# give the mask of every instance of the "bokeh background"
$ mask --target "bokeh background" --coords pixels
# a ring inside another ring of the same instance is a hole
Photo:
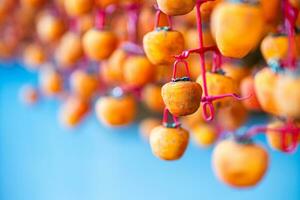
[[[18,95],[21,85],[25,83],[37,83],[37,76],[26,71],[16,62],[0,62],[0,200],[7,200],[158,200],[220,200],[300,200],[300,152],[290,155],[273,151],[269,149],[271,161],[268,173],[261,183],[255,188],[239,190],[228,187],[216,179],[211,168],[211,149],[202,149],[191,143],[183,158],[179,161],[171,162],[160,161],[152,155],[148,144],[139,137],[137,124],[121,129],[109,129],[102,126],[97,121],[94,115],[88,116],[82,125],[73,130],[67,130],[61,127],[57,119],[57,112],[58,102],[49,100],[40,102],[35,107],[27,107],[20,102]],[[262,123],[267,119],[261,116],[254,116],[251,122]],[[264,138],[260,136],[261,143],[265,143]]]

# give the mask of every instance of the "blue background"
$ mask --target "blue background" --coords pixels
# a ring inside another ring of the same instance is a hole
[[[148,144],[140,139],[136,125],[118,130],[104,128],[98,123],[94,115],[87,118],[82,125],[73,131],[62,129],[57,120],[57,111],[58,103],[54,101],[45,101],[32,108],[23,105],[18,98],[19,87],[24,83],[36,83],[37,79],[35,74],[30,74],[16,64],[2,63],[0,69],[0,200],[7,200],[155,200],[181,200],[185,199],[192,200],[196,199],[207,200],[218,199],[227,200],[300,200],[300,151],[293,155],[287,155],[269,150],[271,158],[270,168],[264,180],[255,188],[239,190],[233,189],[221,183],[214,177],[211,167],[211,149],[201,149],[191,143],[183,158],[175,162],[164,162],[157,159],[152,155]],[[262,120],[256,117],[257,122]]]

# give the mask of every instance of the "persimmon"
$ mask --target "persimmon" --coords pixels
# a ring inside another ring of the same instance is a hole
[[[251,95],[249,98],[242,101],[243,105],[248,109],[254,111],[260,111],[261,109],[260,103],[259,103],[255,89],[255,87],[254,78],[251,76],[247,76],[241,81],[240,88],[241,94],[242,96],[246,96],[250,94]]]
[[[83,70],[78,69],[73,72],[72,73],[70,77],[70,84],[72,92],[77,96],[78,96],[83,99],[89,100],[90,99],[96,94],[97,90],[99,87],[98,79],[96,75],[94,74],[89,73]]]
[[[129,57],[125,60],[124,67],[124,74],[125,82],[128,84],[136,86],[143,86],[148,83],[149,83],[154,80],[155,74],[155,68],[150,62],[145,55],[133,55]]]
[[[117,126],[122,126],[127,125],[134,121],[136,114],[136,104],[135,100],[132,96],[128,95],[124,95],[120,97],[108,96],[104,97],[100,97],[97,101],[95,107],[96,113],[98,120],[102,122],[105,125],[110,127]]]
[[[49,67],[45,67],[40,71],[39,78],[39,83],[41,91],[47,96],[52,96],[56,95],[62,91],[63,89],[63,79],[61,75],[54,69]]]
[[[226,75],[232,78],[239,84],[243,78],[250,74],[250,68],[247,67],[237,63],[232,63],[226,62],[228,63],[224,63],[221,67],[223,71],[224,71]]]
[[[284,126],[284,123],[280,121],[275,121],[270,123],[269,123],[267,127],[269,130],[266,131],[267,140],[270,147],[271,147],[276,150],[281,151],[283,151],[282,139],[282,133],[279,131],[275,131],[271,129],[276,129],[280,128]],[[286,136],[285,141],[287,145],[287,146],[291,146],[293,141],[292,138],[292,133],[287,133],[287,138]]]
[[[58,41],[65,31],[66,29],[65,25],[62,19],[52,14],[48,13],[44,13],[39,17],[37,21],[36,28],[39,39],[40,39],[44,42],[49,43]]]
[[[76,25],[77,31],[81,34],[83,34],[89,30],[91,30],[94,26],[94,17],[93,15],[88,13],[88,14],[83,15],[78,17],[76,17]]]
[[[184,35],[185,41],[185,42],[187,49],[194,49],[199,47],[199,42],[198,33],[197,29],[193,28],[187,30]],[[203,41],[203,45],[206,47],[215,45],[215,42],[209,29],[207,26],[204,26],[203,33],[202,32]]]
[[[290,118],[300,118],[300,92],[299,88],[300,82],[300,78],[298,75],[288,74],[281,74],[278,79],[277,82],[274,98],[275,98],[277,107],[279,112],[280,116],[282,116]]]
[[[161,86],[157,84],[149,84],[145,86],[142,91],[142,99],[145,104],[151,111],[158,112],[162,112],[164,109],[165,105],[162,98],[161,93]]]
[[[22,87],[20,91],[20,97],[22,101],[23,102],[28,105],[33,105],[38,101],[39,95],[37,89],[31,85],[26,85],[22,86]]]
[[[263,12],[264,18],[267,23],[271,23],[272,24],[277,22],[280,16],[279,13],[280,5],[281,1],[279,0],[260,0],[260,4]]]
[[[163,11],[165,14],[173,16],[182,15],[184,15],[192,11],[195,6],[196,2],[196,0],[157,0],[157,2],[159,9]]]
[[[142,120],[139,125],[139,131],[141,135],[143,138],[144,139],[148,141],[150,137],[151,132],[153,129],[161,124],[161,120],[160,120],[156,118],[147,118],[143,120]]]
[[[255,76],[254,78],[255,88],[255,92],[257,96],[259,103],[263,111],[276,115],[280,114],[279,113],[275,98],[275,92],[277,83],[278,75],[268,68],[264,68],[258,72]]]
[[[47,57],[45,52],[41,45],[35,44],[30,44],[24,49],[24,53],[23,58],[27,68],[33,70],[37,69],[39,66],[46,62]]]
[[[174,56],[181,53],[183,51],[184,47],[184,40],[183,36],[180,32],[173,30],[171,30],[167,27],[163,27],[155,30],[146,34],[143,39],[143,45],[146,55],[150,61],[151,62],[156,65],[173,63],[175,60]]]
[[[88,112],[90,108],[89,102],[78,97],[72,96],[70,97],[67,98],[67,99],[62,105],[60,109],[59,118],[61,123],[65,126],[70,128],[74,127],[80,123],[86,115]]]
[[[81,59],[83,55],[83,49],[81,43],[81,39],[79,35],[75,33],[71,32],[68,32],[63,35],[57,48],[55,54],[55,58],[59,65],[63,68],[69,69],[69,68],[73,67],[75,63]]]
[[[218,73],[206,72],[207,84],[208,94],[213,96],[226,94],[233,93],[237,94],[238,92],[238,87],[236,81],[231,78],[231,77],[224,75]],[[227,97],[227,98],[220,99],[213,102],[219,107],[224,107],[228,106],[232,103],[232,99]],[[197,81],[203,88],[203,83],[201,75],[197,80]]]
[[[227,130],[232,131],[237,129],[247,121],[248,117],[248,113],[246,109],[240,101],[233,101],[231,105],[227,107],[219,109],[217,113],[217,117],[216,118],[219,125],[225,130]]]
[[[245,56],[253,49],[257,46],[263,34],[264,22],[263,16],[260,7],[251,4],[243,3],[222,2],[216,6],[216,7],[213,11],[211,19],[211,25],[212,31],[216,41],[218,47],[223,55],[229,57],[237,58],[241,58]],[[236,38],[240,38],[237,42]]]
[[[117,37],[112,31],[100,30],[93,28],[86,32],[83,37],[83,47],[85,52],[90,59],[99,61],[105,59],[107,59],[113,52],[116,48],[118,43]]]
[[[254,186],[259,183],[264,176],[268,168],[269,161],[269,157],[267,151],[261,146],[257,144],[251,143],[245,143],[239,142],[232,140],[225,140],[219,143],[218,143],[213,152],[212,158],[212,162],[215,174],[220,180],[229,185],[235,187],[241,188]]]
[[[185,81],[176,81],[170,82],[166,84],[162,87],[162,97],[166,106],[170,112],[171,113],[176,116],[183,116],[191,114],[197,111],[200,105],[200,103],[202,95],[202,89],[199,83],[187,80]]]
[[[218,138],[218,134],[216,129],[213,125],[209,124],[201,123],[203,124],[198,124],[192,127],[191,129],[191,133],[196,144],[200,146],[201,147],[208,147],[215,143]]]
[[[189,139],[189,132],[184,129],[180,127],[176,128],[169,128],[161,125],[156,127],[151,131],[150,136],[150,143],[153,154],[157,157],[164,160],[177,160],[182,157],[187,147]]]
[[[197,111],[194,113],[190,115],[185,116],[181,118],[182,120],[183,126],[186,127],[191,128],[198,125],[199,124],[201,124],[205,122],[205,120],[203,118],[202,108],[200,106]]]
[[[74,17],[82,15],[87,13],[91,11],[92,10],[94,1],[92,0],[65,0],[64,2],[64,6],[66,13],[70,16]]]

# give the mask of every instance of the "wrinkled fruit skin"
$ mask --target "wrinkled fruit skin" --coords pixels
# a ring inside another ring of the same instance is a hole
[[[166,84],[162,87],[162,97],[166,106],[170,112],[171,113],[176,116],[183,116],[191,114],[197,111],[200,105],[201,98],[202,94],[202,89],[200,85],[198,83],[190,81],[180,81],[178,82],[170,82]]]
[[[116,35],[113,32],[94,29],[91,29],[84,34],[83,39],[83,47],[85,52],[88,56],[90,59],[98,61],[106,59],[111,55],[116,48],[118,44],[118,39]]]
[[[158,30],[157,31],[153,31],[146,34],[143,39],[143,45],[145,53],[148,58],[152,64],[156,65],[169,64],[173,63],[175,60],[173,56],[180,54],[183,51],[184,47],[184,40],[183,36],[180,32],[172,30],[173,31]]]
[[[264,21],[261,10],[259,7],[247,4],[239,3],[232,3],[224,2],[217,5],[212,14],[211,23],[212,30],[216,40],[217,45],[223,55],[229,57],[237,58],[241,58],[245,56],[253,49],[257,46],[262,36],[263,32],[264,25]]]
[[[187,147],[189,139],[189,135],[187,131],[182,128],[167,128],[163,126],[158,126],[151,131],[150,138],[150,143],[153,154],[157,157],[163,160],[176,160],[182,157]]]
[[[96,110],[96,114],[99,120],[100,121],[105,125],[110,127],[127,125],[132,122],[134,121],[136,114],[136,103],[133,97],[131,96],[124,96],[119,98],[111,97],[102,97],[97,100],[95,108]]]
[[[212,162],[215,173],[218,178],[230,186],[239,188],[255,186],[264,176],[268,168],[269,159],[268,154],[264,148],[258,145],[254,144],[241,144],[236,142],[232,140],[224,140],[218,144],[215,148],[213,152]]]
[[[151,131],[156,127],[162,124],[161,120],[154,118],[147,118],[140,122],[139,129],[139,131],[141,135],[143,138],[144,139],[148,141],[150,138]]]
[[[157,0],[157,2],[159,9],[163,11],[165,14],[173,16],[182,15],[184,15],[192,11],[196,3],[196,0]]]
[[[262,109],[266,112],[276,115],[280,115],[275,99],[275,93],[277,82],[277,76],[272,70],[268,68],[264,68],[257,73],[254,78],[255,88],[255,90],[257,97]]]

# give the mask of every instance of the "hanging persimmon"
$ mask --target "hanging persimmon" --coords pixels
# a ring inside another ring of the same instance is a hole
[[[160,120],[156,118],[147,118],[143,120],[142,120],[139,125],[139,131],[141,135],[143,138],[144,139],[148,141],[150,137],[151,132],[153,129],[161,124],[161,120]]]
[[[161,86],[157,84],[149,84],[145,86],[142,91],[142,100],[145,104],[151,111],[158,112],[162,112],[164,109],[165,105],[162,98],[161,93]]]
[[[46,66],[42,68],[42,69],[39,73],[39,85],[41,90],[44,95],[49,96],[54,96],[62,92],[63,88],[63,79],[61,75],[54,69],[47,66]]]
[[[214,144],[218,138],[218,133],[215,127],[212,125],[211,124],[199,123],[191,128],[191,133],[193,140],[194,138],[195,143],[201,147],[208,147]]]
[[[211,25],[212,31],[219,49],[224,56],[236,58],[241,58],[245,56],[252,50],[257,46],[263,34],[264,23],[263,14],[260,7],[256,5],[248,3],[236,2],[222,2],[216,6],[212,14],[211,21]],[[235,39],[239,38],[238,41]]]
[[[24,54],[23,56],[24,62],[27,68],[31,70],[35,70],[39,68],[39,66],[45,63],[47,58],[46,52],[45,51],[41,45],[37,44],[29,44],[24,50]]]
[[[231,186],[241,188],[254,186],[259,183],[264,176],[268,168],[269,162],[269,157],[267,151],[261,146],[248,141],[224,140],[217,144],[213,152],[212,159],[213,168],[216,175],[218,179]]]
[[[165,14],[173,16],[180,15],[184,15],[192,11],[195,6],[196,2],[196,0],[157,0],[157,2],[159,9],[163,11]]]
[[[261,107],[259,102],[257,96],[255,89],[255,87],[254,78],[251,76],[247,76],[241,81],[240,88],[241,94],[242,96],[246,96],[250,94],[251,95],[249,98],[242,101],[243,105],[249,110],[254,111],[261,111]]]
[[[153,154],[157,157],[164,160],[177,160],[182,157],[187,147],[189,139],[189,132],[184,129],[180,127],[175,128],[171,127],[171,128],[161,125],[156,127],[151,131],[150,136],[150,143]]]
[[[112,31],[104,30],[99,30],[95,28],[88,30],[84,35],[82,39],[82,43],[84,51],[86,54],[90,59],[98,61],[106,59],[111,55],[116,48],[118,44],[118,40],[116,35]]]
[[[184,47],[184,40],[183,36],[180,32],[173,30],[172,30],[168,27],[160,27],[155,30],[146,34],[143,39],[143,45],[146,55],[150,61],[151,62],[156,65],[167,64],[173,63],[175,60],[174,56],[179,54],[183,51]]]
[[[65,0],[64,2],[64,6],[66,13],[70,16],[75,17],[86,14],[92,10],[94,1],[92,0]]]

